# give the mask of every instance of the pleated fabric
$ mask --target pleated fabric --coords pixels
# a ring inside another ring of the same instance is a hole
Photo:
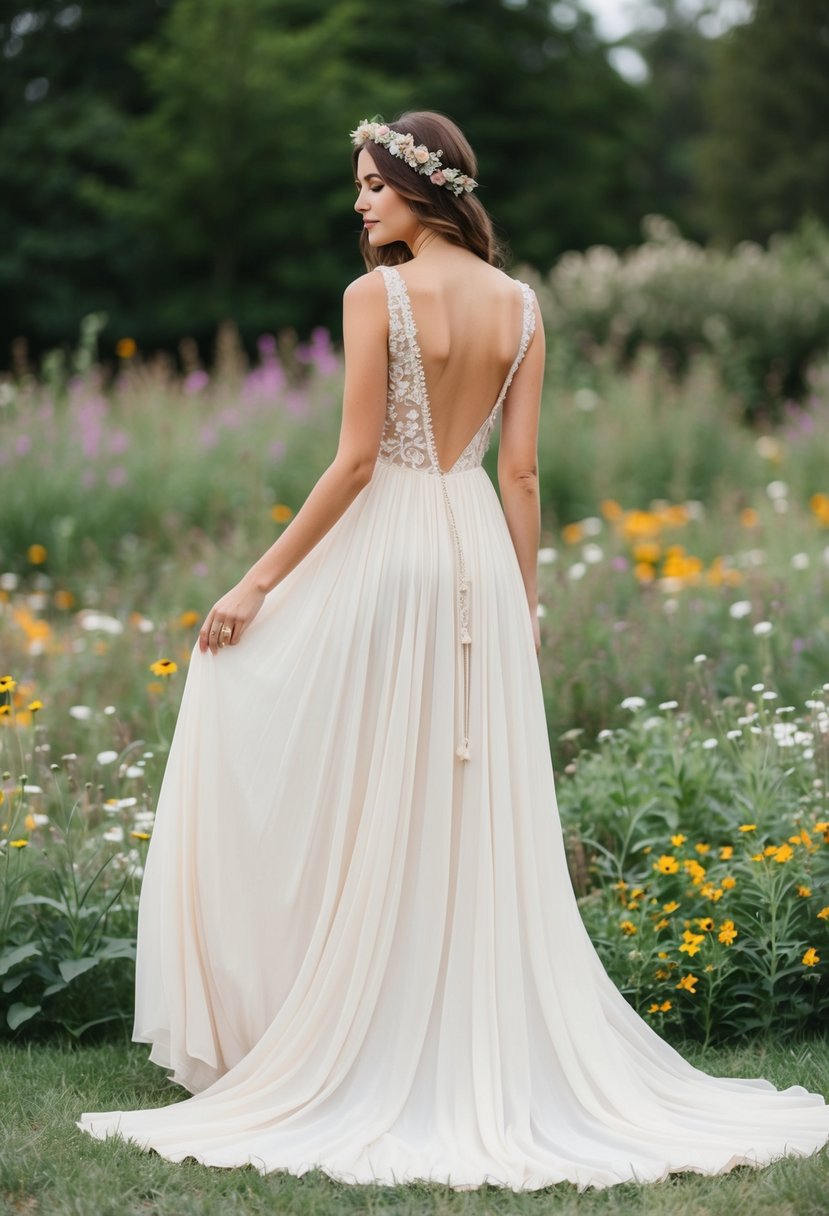
[[[212,656],[194,645],[147,856],[139,914],[134,1040],[151,1044],[150,1057],[193,1096],[162,1108],[83,1113],[76,1125],[99,1140],[116,1134],[171,1161],[302,1174],[314,1168],[347,1183],[435,1181],[461,1191],[490,1184],[522,1192],[569,1181],[581,1191],[631,1181],[656,1182],[679,1170],[713,1174],[815,1152],[829,1141],[829,1105],[800,1084],[778,1091],[769,1080],[713,1077],[693,1067],[633,1010],[607,975],[582,922],[569,876],[557,806],[540,677],[521,572],[498,496],[480,462],[487,439],[448,473],[416,462],[433,451],[424,383],[413,398],[430,441],[409,462],[392,459],[391,435],[370,481],[328,533],[270,594],[240,643]],[[457,538],[461,538],[470,606],[468,761],[457,756],[465,690],[459,634]],[[395,341],[414,352],[415,331],[395,274],[386,274]],[[411,398],[419,359],[396,379]]]

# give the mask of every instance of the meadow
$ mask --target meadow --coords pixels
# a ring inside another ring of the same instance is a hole
[[[747,418],[744,399],[723,372],[723,349],[690,348],[680,373],[656,340],[620,353],[551,324],[539,447],[543,534],[539,555],[542,679],[571,874],[586,922],[607,969],[635,1007],[668,1037],[698,1040],[705,1047],[753,1034],[810,1033],[826,1025],[829,946],[829,606],[829,362],[815,356],[803,370],[803,393]],[[0,381],[0,461],[4,484],[0,571],[0,868],[0,1033],[12,1039],[90,1042],[123,1034],[130,1015],[135,916],[154,807],[190,654],[204,613],[285,527],[336,450],[342,377],[341,354],[322,328],[301,344],[292,334],[262,335],[253,351],[244,350],[232,325],[223,326],[209,370],[192,343],[182,342],[178,358],[143,358],[129,337],[119,342],[117,367],[102,367],[95,355],[96,318],[89,318],[77,348]],[[495,442],[485,464],[495,476]]]

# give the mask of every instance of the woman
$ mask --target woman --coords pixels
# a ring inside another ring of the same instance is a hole
[[[348,287],[343,304],[346,380],[338,454],[284,534],[207,616],[194,650],[158,806],[142,891],[134,1036],[194,1096],[161,1109],[83,1114],[77,1125],[100,1139],[114,1131],[170,1159],[302,1173],[315,1166],[346,1182],[435,1180],[460,1190],[488,1183],[526,1191],[569,1180],[581,1190],[689,1170],[713,1174],[814,1151],[829,1139],[829,1106],[798,1085],[779,1092],[768,1080],[715,1078],[695,1069],[638,1016],[610,981],[585,931],[570,882],[557,813],[539,670],[536,577],[539,513],[536,443],[544,357],[543,333],[534,293],[499,270],[490,221],[475,195],[476,159],[459,129],[442,115],[409,113],[394,123],[364,122],[351,135],[366,274]],[[480,463],[499,416],[498,478],[503,506]]]

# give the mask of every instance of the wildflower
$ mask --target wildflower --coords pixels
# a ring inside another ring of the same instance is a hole
[[[576,544],[583,540],[584,536],[584,531],[582,525],[577,522],[573,522],[564,526],[562,530],[562,538],[566,544]]]
[[[700,653],[695,656],[693,660],[694,664],[699,665],[704,664],[707,660],[707,655]]]
[[[803,956],[801,961],[803,965],[811,967],[815,965],[820,961],[820,957],[817,953],[814,947],[809,947]]]
[[[672,1007],[672,1003],[669,999],[662,1002],[659,1008],[659,1012],[665,1012],[669,1011]]]
[[[728,845],[720,846],[719,855],[720,860],[728,860],[732,858],[733,854],[733,846]]]
[[[41,544],[32,544],[27,551],[28,560],[33,564],[41,564],[45,562],[48,555],[47,549]]]
[[[703,854],[707,853],[711,847],[709,843],[700,842],[695,844],[695,849],[698,853]]]
[[[755,862],[764,861],[765,857],[764,853],[760,852],[762,853],[751,854],[751,860]]]
[[[568,578],[572,581],[578,581],[583,577],[587,570],[587,565],[583,562],[574,562],[567,572]]]
[[[829,905],[825,906],[816,914],[818,919],[829,919]]]
[[[610,499],[605,499],[600,504],[600,510],[605,519],[612,522],[618,520],[623,514],[623,510],[617,501]]]
[[[636,696],[627,696],[621,703],[621,708],[630,710],[632,713],[646,706],[646,702],[642,697]]]
[[[755,636],[769,636],[773,631],[773,626],[771,622],[767,621],[763,621],[753,625],[753,632]]]
[[[187,610],[180,615],[179,620],[180,627],[186,629],[191,627],[198,623],[200,619],[199,613],[193,610]]]
[[[687,837],[681,833],[678,833],[671,836],[671,842],[675,847],[679,847],[686,841]]]
[[[146,832],[142,831],[136,831],[134,830],[130,832],[130,836],[141,841],[145,841],[150,839],[150,834]]]
[[[720,887],[726,890],[731,890],[736,884],[736,879],[731,875],[726,875],[721,881]]]
[[[635,563],[633,571],[634,576],[639,582],[648,583],[654,581],[655,577],[654,567],[646,563]]]
[[[686,871],[692,878],[694,885],[699,885],[702,881],[705,875],[705,870],[703,866],[694,859],[683,859],[683,865]]]
[[[654,869],[663,874],[673,874],[679,871],[679,863],[677,859],[671,855],[667,854],[663,854],[653,864]]]
[[[16,682],[11,675],[5,675],[0,678],[0,693],[13,691],[16,687]]]
[[[684,941],[679,947],[680,952],[685,952],[692,956],[696,954],[700,949],[700,945],[704,940],[704,934],[694,934],[689,930],[685,930],[683,934]]]
[[[36,699],[28,704],[27,709],[33,713],[38,711],[43,708],[43,704],[42,700]]]
[[[167,659],[159,659],[150,665],[150,669],[155,675],[162,676],[169,676],[175,673],[178,669],[177,665],[173,660]]]
[[[654,564],[659,561],[662,552],[661,547],[658,543],[651,541],[646,541],[634,545],[632,550],[635,563],[643,563]]]
[[[658,708],[663,711],[673,710],[678,708],[678,702],[674,700],[670,700],[658,704]]]
[[[740,824],[738,830],[744,832],[748,832],[756,830],[756,824]]]
[[[116,353],[119,358],[128,359],[135,357],[137,346],[134,340],[130,337],[125,337],[118,340],[116,344]]]
[[[681,906],[677,901],[673,900],[668,902],[663,905],[663,910],[668,913],[671,913],[677,910]]]
[[[707,931],[711,931],[714,927],[714,920],[710,917],[701,917],[696,919],[696,922],[700,929]]]
[[[670,922],[668,918],[662,917],[655,923],[654,927],[656,931],[658,931],[669,926]]]
[[[620,923],[620,927],[626,935],[634,935],[637,931],[637,927],[629,920],[624,920]]]
[[[723,893],[722,889],[709,882],[703,885],[700,892],[703,897],[712,900],[712,902],[716,902],[721,898]]]
[[[750,615],[752,608],[750,601],[736,601],[730,605],[729,614],[733,619],[738,620]]]
[[[738,934],[736,929],[732,920],[726,920],[721,924],[717,939],[723,944],[730,946]]]
[[[716,738],[711,737],[704,740],[701,746],[704,748],[702,749],[711,750],[718,746],[718,742]]]
[[[676,984],[676,988],[688,991],[692,994],[695,994],[695,987],[699,978],[689,973],[681,978],[679,982]]]
[[[796,889],[797,895],[803,898],[807,898],[811,896],[812,892],[808,886],[802,885],[798,885]]]
[[[28,840],[24,838],[9,841],[10,847],[19,849],[25,847],[29,844]]]
[[[788,861],[795,855],[790,845],[786,843],[778,847],[773,854],[775,862],[784,863]]]
[[[293,517],[293,511],[291,507],[285,504],[277,503],[271,509],[271,516],[274,521],[278,523],[286,523]]]
[[[759,514],[755,508],[747,507],[740,512],[740,523],[747,528],[753,528],[759,525],[760,519]]]

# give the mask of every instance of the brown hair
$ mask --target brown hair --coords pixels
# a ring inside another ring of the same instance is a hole
[[[383,180],[405,199],[419,221],[451,242],[468,249],[488,263],[499,266],[504,262],[503,248],[495,236],[491,216],[471,191],[456,196],[450,189],[434,185],[426,175],[419,174],[400,158],[394,156],[382,145],[368,141],[364,145],[371,155]],[[477,178],[477,160],[469,143],[456,124],[445,115],[432,111],[405,112],[387,126],[402,134],[411,134],[416,142],[436,152],[441,148],[443,165]],[[368,271],[380,264],[395,265],[411,260],[413,254],[402,240],[374,248],[369,244],[367,231],[360,236],[360,249]],[[356,179],[358,155],[362,148],[355,147],[352,156],[353,171]]]

